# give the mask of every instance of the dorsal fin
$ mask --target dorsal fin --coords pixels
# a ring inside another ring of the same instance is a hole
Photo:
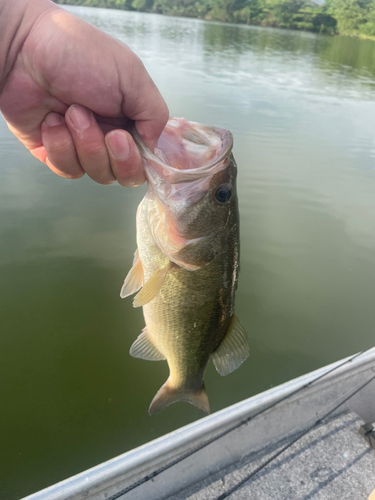
[[[152,361],[157,361],[166,359],[164,355],[158,350],[151,340],[147,333],[147,328],[145,327],[142,332],[135,341],[132,345],[130,349],[130,355],[134,357]]]
[[[120,293],[120,297],[124,298],[138,291],[143,285],[143,269],[141,261],[139,257],[138,248],[134,254],[133,264],[130,270],[127,275]]]
[[[151,277],[143,287],[140,292],[136,295],[133,301],[133,306],[138,307],[142,306],[150,302],[157,294],[160,290],[164,283],[166,277],[169,271],[173,266],[173,262],[169,262],[164,268],[159,268]]]
[[[216,369],[220,375],[224,376],[230,373],[236,369],[246,360],[249,355],[249,348],[247,335],[236,316],[234,314],[232,320],[229,326],[227,334],[217,349],[212,355],[212,358]]]

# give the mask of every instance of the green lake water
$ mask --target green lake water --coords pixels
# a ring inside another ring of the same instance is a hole
[[[239,190],[241,221],[241,270],[235,310],[250,338],[251,356],[239,370],[222,379],[210,364],[206,373],[206,385],[213,412],[281,383],[375,344],[375,43],[370,41],[207,22],[145,14],[85,8],[70,8],[73,12],[127,43],[140,56],[167,101],[172,115],[229,129],[235,137],[234,152],[239,169]],[[189,405],[176,403],[152,418],[147,413],[149,402],[168,376],[167,365],[130,358],[129,348],[144,326],[141,310],[132,308],[131,299],[120,300],[119,291],[132,261],[135,244],[135,213],[146,187],[130,190],[116,186],[100,186],[86,178],[71,182],[54,175],[21,146],[0,120],[0,499],[16,500],[202,417],[200,411]]]

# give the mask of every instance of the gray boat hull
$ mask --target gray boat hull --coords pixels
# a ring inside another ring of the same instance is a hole
[[[25,498],[24,500],[106,500],[151,473],[188,452],[204,442],[285,397],[290,397],[187,458],[119,498],[128,500],[145,499],[162,500],[224,468],[238,461],[244,456],[277,442],[307,428],[375,374],[375,347],[349,362],[342,360],[285,383],[190,424],[171,433]],[[354,412],[367,422],[375,421],[375,383],[371,383],[341,406],[332,416],[348,411]],[[324,377],[313,383],[319,377]]]

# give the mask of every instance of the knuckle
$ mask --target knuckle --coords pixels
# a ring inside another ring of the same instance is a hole
[[[133,52],[131,52],[131,60],[132,68],[133,70],[137,70],[141,72],[146,72],[145,66],[144,66],[143,62],[139,56]]]
[[[163,125],[163,130],[166,125],[168,121],[169,117],[169,110],[166,103],[163,100],[160,111],[160,121]]]
[[[108,162],[107,154],[105,149],[104,144],[100,144],[96,143],[86,142],[81,147],[79,153],[83,157],[85,158],[85,161],[89,161],[101,163]]]
[[[167,122],[169,118],[169,109],[165,101],[163,100],[162,100],[160,108],[160,112],[161,120]]]
[[[70,138],[59,140],[55,140],[50,142],[45,145],[46,149],[49,153],[49,156],[53,155],[53,157],[71,155],[75,154],[75,150],[73,142]]]
[[[92,179],[96,182],[102,185],[109,185],[116,181],[111,171],[107,150],[102,147],[102,145],[92,145],[88,144],[84,149],[78,149],[78,157],[83,168],[90,177]]]

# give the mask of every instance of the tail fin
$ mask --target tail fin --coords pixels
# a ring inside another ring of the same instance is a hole
[[[203,383],[201,388],[197,391],[193,392],[189,392],[182,389],[172,387],[168,379],[166,383],[162,386],[155,396],[150,405],[148,412],[150,415],[158,413],[167,406],[178,401],[184,401],[192,404],[207,414],[210,414],[209,402],[205,387]]]

